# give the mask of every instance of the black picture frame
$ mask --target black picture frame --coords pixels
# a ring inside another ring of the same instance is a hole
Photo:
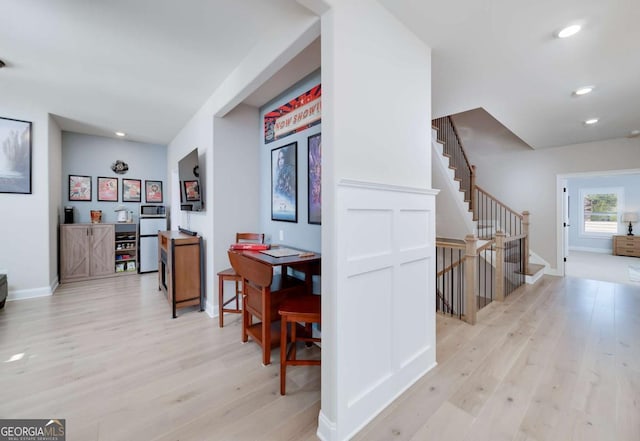
[[[118,202],[118,178],[112,177],[97,177],[97,201],[114,202]]]
[[[297,223],[298,202],[297,199],[297,142],[294,142],[271,150],[271,219],[275,221],[291,222]]]
[[[307,195],[308,223],[321,225],[321,160],[322,156],[321,147],[321,132],[308,137],[307,141],[308,179]]]
[[[141,202],[141,191],[142,181],[139,179],[127,179],[123,178],[122,183],[122,202]]]
[[[69,175],[69,190],[68,195],[69,197],[69,201],[92,201],[91,176],[75,175]]]
[[[32,194],[32,122],[26,121],[0,117],[0,193]]]
[[[163,203],[163,196],[162,181],[150,180],[145,180],[145,203]]]

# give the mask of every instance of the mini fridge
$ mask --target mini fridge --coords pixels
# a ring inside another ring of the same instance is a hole
[[[158,231],[166,231],[167,227],[167,218],[158,216],[148,217],[141,216],[139,220],[139,273],[142,273],[158,271]]]

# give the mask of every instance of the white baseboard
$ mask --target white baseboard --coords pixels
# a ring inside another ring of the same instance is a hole
[[[9,291],[7,301],[23,300],[26,299],[42,297],[51,296],[54,290],[50,287],[44,287],[40,288],[29,289]]]
[[[606,254],[610,254],[613,252],[612,248],[602,248],[580,247],[569,247],[569,251],[579,251],[597,253]]]
[[[332,421],[320,410],[318,420],[318,428],[316,434],[321,441],[331,441],[335,439],[336,429],[336,424]]]
[[[213,303],[211,302],[206,302],[205,306],[205,310],[206,314],[210,316],[212,318],[217,318],[218,316],[217,312],[217,308],[215,308]]]

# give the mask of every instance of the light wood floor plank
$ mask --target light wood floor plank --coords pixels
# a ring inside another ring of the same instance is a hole
[[[180,310],[178,319],[171,319],[170,307],[157,289],[156,274],[63,284],[52,297],[10,302],[0,313],[0,418],[66,418],[68,441],[169,441],[238,440],[309,441],[315,439],[320,401],[320,368],[299,366],[288,369],[286,397],[280,397],[278,351],[273,352],[273,365],[262,367],[259,347],[253,343],[241,344],[239,316],[227,315],[225,328],[195,308]],[[533,286],[524,286],[501,303],[495,302],[479,312],[477,326],[437,315],[437,365],[354,437],[358,440],[517,440],[521,441],[594,440],[638,441],[640,432],[640,287],[547,276]],[[312,347],[310,355],[319,357],[319,348]]]

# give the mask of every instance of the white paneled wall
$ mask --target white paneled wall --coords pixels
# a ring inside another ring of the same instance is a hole
[[[344,368],[337,371],[339,413],[346,417],[340,427],[341,439],[357,430],[371,417],[435,365],[435,196],[438,191],[349,181],[343,181],[337,187],[337,240],[338,244],[337,281],[341,299],[337,314],[337,356]]]

